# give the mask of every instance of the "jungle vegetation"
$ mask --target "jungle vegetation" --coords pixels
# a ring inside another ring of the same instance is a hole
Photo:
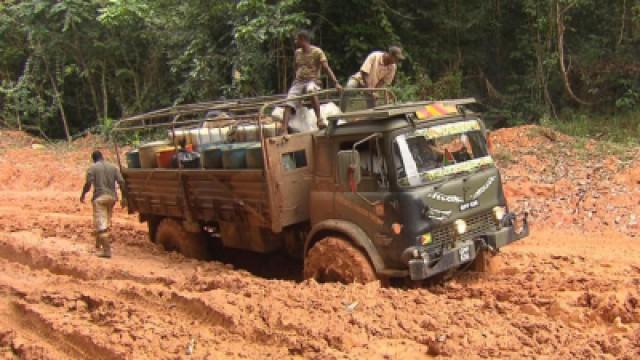
[[[69,138],[87,131],[108,132],[115,118],[181,103],[285,92],[292,79],[293,35],[297,29],[311,29],[315,43],[324,49],[340,81],[345,82],[370,51],[396,44],[404,47],[409,59],[402,63],[394,88],[402,99],[429,99],[474,96],[486,103],[494,114],[509,124],[538,122],[542,119],[570,119],[584,112],[602,117],[621,115],[629,120],[615,126],[629,126],[640,134],[640,120],[632,115],[640,105],[640,0],[409,0],[43,0],[5,0],[0,3],[0,126],[25,129],[51,138]]]

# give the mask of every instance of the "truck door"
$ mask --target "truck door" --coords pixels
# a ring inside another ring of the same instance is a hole
[[[384,200],[389,193],[388,187],[387,166],[385,159],[382,155],[382,139],[375,138],[355,146],[360,158],[361,180],[354,192],[349,185],[341,184],[341,180],[336,177],[337,189],[335,203],[336,214],[338,219],[346,220],[359,225],[376,245],[386,245],[388,238],[383,235],[384,225]],[[342,150],[351,150],[360,139],[346,140],[339,141],[336,153]]]
[[[272,230],[277,233],[287,226],[309,220],[309,195],[312,176],[313,158],[312,136],[309,132],[269,138],[265,141],[266,145],[267,163],[270,179],[270,189],[272,197],[271,205],[273,222]]]

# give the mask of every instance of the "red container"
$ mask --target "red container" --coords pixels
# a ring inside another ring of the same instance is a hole
[[[173,160],[175,153],[175,148],[171,147],[172,148],[166,148],[160,149],[156,151],[156,155],[157,163],[159,168],[173,168]]]

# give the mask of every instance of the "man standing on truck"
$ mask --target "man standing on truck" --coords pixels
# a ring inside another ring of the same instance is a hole
[[[321,87],[320,79],[321,71],[324,70],[340,92],[342,88],[335,76],[322,49],[318,47],[311,45],[311,36],[308,31],[302,30],[297,33],[295,39],[296,50],[294,55],[294,59],[296,75],[294,80],[288,93],[288,98],[299,96],[319,90]],[[285,133],[289,132],[289,119],[292,111],[302,105],[300,101],[292,100],[286,104],[283,116],[283,126]],[[319,100],[317,96],[311,98],[319,129],[324,124],[321,118]]]
[[[372,52],[366,59],[358,72],[351,76],[346,86],[347,89],[368,88],[380,88],[388,86],[393,82],[397,69],[397,65],[400,61],[405,59],[402,48],[395,46],[390,46],[387,52],[377,51]],[[376,94],[372,93],[367,96],[368,107],[371,108],[375,106]]]
[[[93,209],[93,218],[95,230],[96,242],[95,246],[99,257],[111,258],[111,237],[110,232],[113,208],[117,200],[117,196],[115,184],[118,183],[122,194],[122,207],[126,207],[125,182],[118,168],[114,165],[105,161],[101,152],[96,149],[91,156],[94,163],[88,170],[86,176],[86,181],[81,194],[80,201],[84,204],[85,197],[93,185],[94,190],[92,199]]]

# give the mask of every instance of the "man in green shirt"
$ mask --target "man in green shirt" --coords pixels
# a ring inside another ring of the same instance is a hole
[[[124,180],[118,168],[114,165],[105,161],[101,152],[97,150],[92,153],[93,165],[87,170],[86,181],[81,194],[80,201],[84,204],[85,197],[93,185],[94,190],[92,199],[93,211],[93,216],[96,240],[96,250],[101,250],[98,256],[107,258],[111,258],[111,249],[110,245],[111,239],[110,231],[113,208],[117,200],[116,188],[115,184],[118,183],[122,194],[122,208],[126,206],[124,187],[125,185]]]
[[[321,87],[320,77],[322,69],[326,72],[331,80],[335,85],[336,89],[341,90],[342,88],[335,76],[322,49],[312,45],[310,33],[304,30],[297,33],[295,39],[295,67],[296,75],[288,94],[288,98],[299,96],[319,90]],[[289,118],[292,111],[301,106],[300,101],[296,100],[292,100],[286,104],[283,117],[283,126],[285,133],[289,132]],[[320,112],[320,105],[317,96],[311,98],[319,129],[323,125]]]

